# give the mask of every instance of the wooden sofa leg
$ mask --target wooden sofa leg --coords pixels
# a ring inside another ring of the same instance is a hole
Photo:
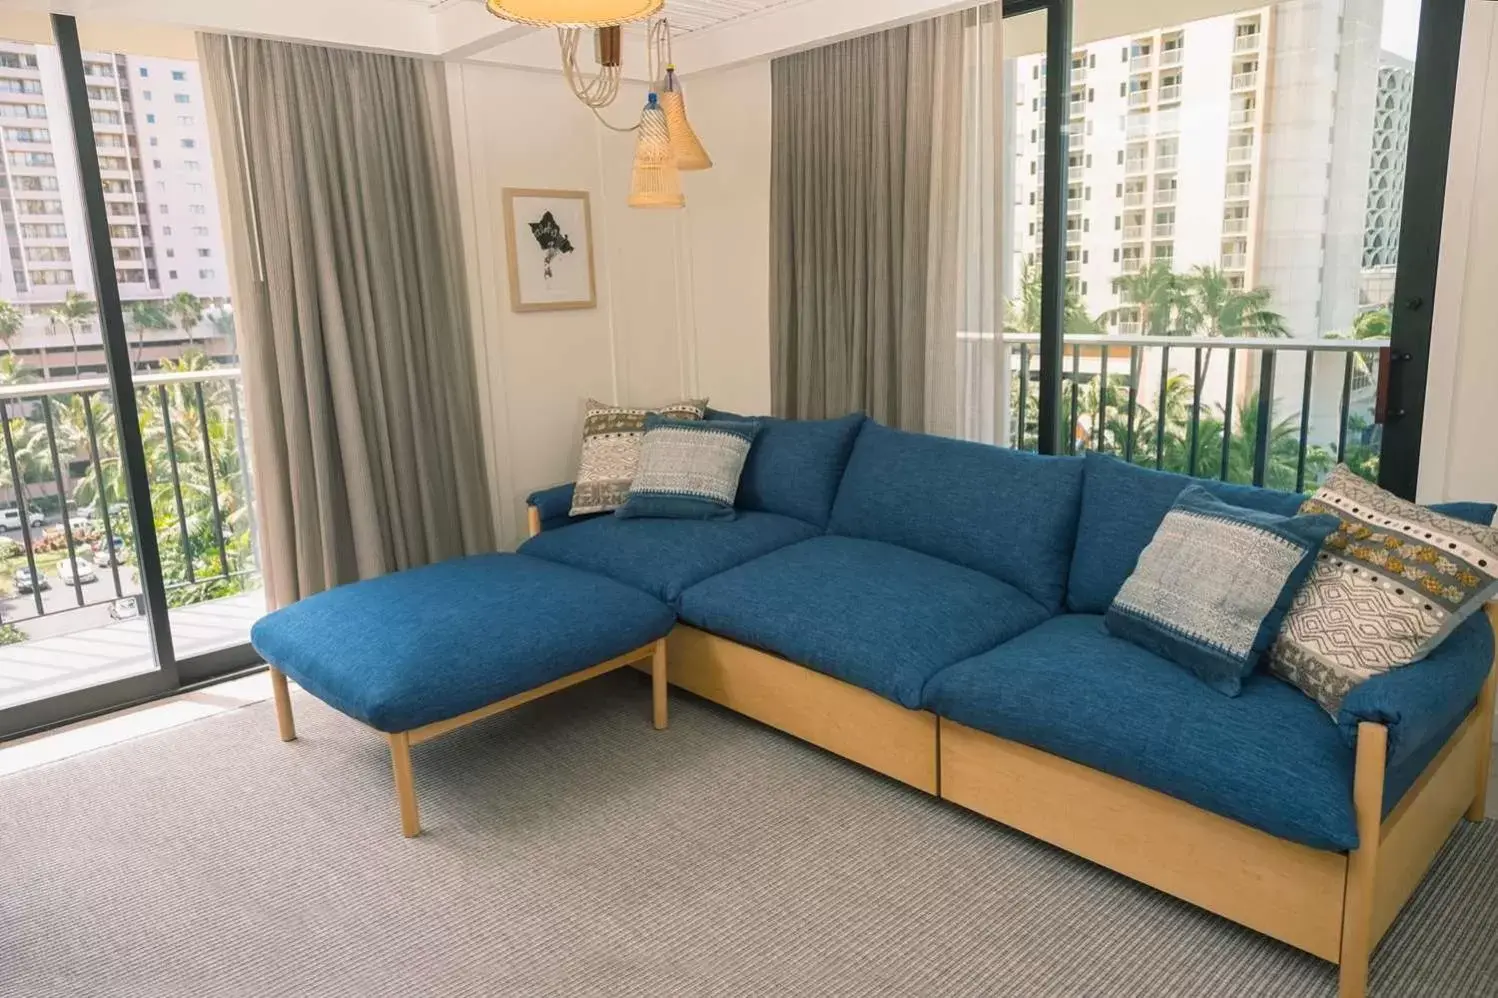
[[[656,730],[665,730],[668,725],[668,687],[667,642],[664,637],[656,642],[653,653],[652,664],[653,723]]]
[[[411,766],[409,732],[388,734],[391,753],[393,773],[401,820],[402,831],[406,838],[419,836],[421,830]]]
[[[287,678],[280,670],[272,667],[269,670],[275,703],[279,735],[282,741],[289,742],[296,739],[296,734]]]
[[[1366,722],[1359,725],[1354,786],[1354,805],[1360,846],[1349,855],[1346,878],[1340,963],[1339,998],[1365,998],[1373,946],[1372,921],[1378,854],[1382,828],[1382,805],[1388,730],[1382,725]]]
[[[1479,743],[1486,748],[1492,742],[1495,695],[1498,691],[1498,663],[1484,684],[1478,702],[1478,722],[1482,727],[1483,735]],[[1492,754],[1491,750],[1479,753],[1474,800],[1466,815],[1469,821],[1478,822],[1485,820],[1488,787]],[[1498,610],[1490,610],[1494,620],[1494,626],[1498,629]]]

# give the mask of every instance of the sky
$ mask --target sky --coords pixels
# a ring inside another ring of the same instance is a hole
[[[1418,30],[1421,0],[1384,0],[1381,48],[1395,53],[1413,61]]]

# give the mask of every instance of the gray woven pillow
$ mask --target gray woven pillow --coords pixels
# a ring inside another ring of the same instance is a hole
[[[576,478],[571,516],[579,516],[612,511],[626,503],[635,474],[647,416],[653,413],[681,420],[701,420],[705,416],[708,399],[686,400],[656,409],[610,406],[589,398],[587,404],[580,464]]]

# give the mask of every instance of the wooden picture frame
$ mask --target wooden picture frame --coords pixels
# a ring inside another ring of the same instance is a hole
[[[595,308],[597,304],[590,198],[588,191],[506,188],[502,191],[511,309],[517,313]]]

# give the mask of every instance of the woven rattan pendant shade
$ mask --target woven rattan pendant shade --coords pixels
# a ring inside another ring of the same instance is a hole
[[[638,130],[630,194],[628,204],[637,208],[677,208],[685,205],[680,178],[665,112],[659,103],[657,95],[652,93],[642,114]]]
[[[660,97],[661,104],[666,116],[671,144],[675,155],[678,169],[686,171],[704,170],[712,167],[712,161],[688,119],[684,98],[674,67],[668,67],[664,87]]]
[[[662,8],[664,0],[487,0],[487,7],[492,14],[505,19],[533,25],[581,28],[614,26],[651,17]]]

